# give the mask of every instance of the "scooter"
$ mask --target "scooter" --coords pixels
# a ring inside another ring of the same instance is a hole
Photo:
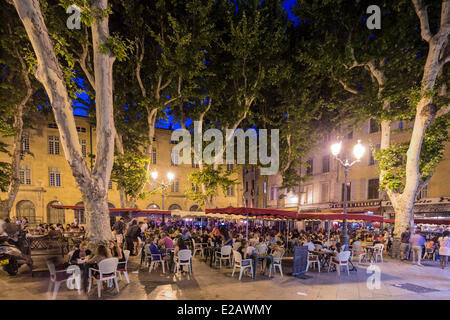
[[[0,236],[0,264],[7,273],[12,276],[16,275],[20,267],[24,264],[27,264],[32,270],[33,262],[31,258],[31,251],[25,236],[25,232],[21,231],[18,236],[16,242],[7,236]]]

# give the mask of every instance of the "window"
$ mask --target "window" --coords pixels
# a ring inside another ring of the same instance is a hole
[[[171,192],[175,192],[178,193],[179,191],[179,180],[177,179],[173,181],[171,185]]]
[[[254,192],[255,190],[255,182],[256,181],[252,180],[252,186],[251,191]]]
[[[313,202],[313,185],[305,185],[307,186],[303,186],[301,190],[301,204],[308,204]]]
[[[277,186],[272,186],[271,189],[270,200],[277,200]]]
[[[175,140],[171,140],[171,144],[178,144],[178,141]]]
[[[84,210],[80,210],[76,209],[78,210],[74,210],[74,215],[77,220],[79,224],[86,224],[85,213],[84,215]],[[75,205],[76,206],[84,206],[83,202],[80,202]]]
[[[48,126],[48,128],[57,129],[58,129],[57,124],[55,123],[49,123]]]
[[[58,168],[49,168],[49,182],[50,186],[60,187],[61,185],[61,176],[60,169]]]
[[[330,157],[329,155],[322,157],[322,172],[325,173],[329,172],[330,170]]]
[[[313,159],[309,159],[308,161],[307,159],[307,163],[306,174],[309,176],[313,174]]]
[[[171,151],[171,166],[178,166],[180,161],[179,160],[179,155],[177,154],[173,154]]]
[[[88,156],[87,155],[86,140],[84,139],[80,139],[80,143],[82,152],[82,156],[84,157]]]
[[[86,128],[84,127],[77,127],[77,132],[80,132],[85,133],[86,132]]]
[[[263,185],[263,194],[266,194],[267,192],[267,182],[264,182]]]
[[[259,185],[260,184],[256,185],[256,195],[259,195]]]
[[[369,161],[369,165],[375,165],[376,163],[375,159],[374,158],[374,153],[378,152],[380,148],[380,144],[377,144],[374,149],[373,147],[372,149],[369,156],[370,156]]]
[[[227,164],[227,171],[232,171],[233,170],[234,166],[233,164]]]
[[[421,191],[417,194],[416,200],[420,200],[428,197],[428,183],[427,185],[423,187]]]
[[[245,191],[248,192],[248,181],[246,181],[246,186]]]
[[[234,185],[231,185],[227,187],[227,196],[234,196]]]
[[[368,199],[378,199],[379,197],[379,179],[369,179],[368,182]]]
[[[198,163],[196,164],[193,159],[191,163],[193,169],[194,168],[199,168],[199,164]]]
[[[192,182],[191,186],[192,184],[192,191],[197,192],[199,192],[199,186],[195,186]]]
[[[154,146],[152,149],[152,158],[151,162],[153,165],[157,163],[157,156],[156,149]]]
[[[59,137],[57,136],[49,136],[48,139],[48,143],[49,151],[48,149],[49,154],[58,155],[60,154],[60,148]]]
[[[351,197],[351,183],[349,182],[347,186],[347,201],[350,201]],[[345,183],[342,183],[341,196],[341,201],[344,201],[344,189]]]
[[[24,132],[22,138],[22,142],[21,149],[22,153],[30,153],[30,136],[28,132]]]
[[[321,201],[322,203],[327,202],[329,201],[328,190],[328,183],[322,183],[321,188]]]
[[[36,223],[36,219],[35,208],[34,204],[31,201],[27,200],[22,200],[17,203],[16,208],[16,216],[21,217],[26,217],[28,220],[30,224],[32,224]]]
[[[30,167],[27,165],[23,166],[21,166],[19,173],[20,183],[24,185],[31,185],[31,174]]]
[[[375,119],[370,119],[369,124],[369,133],[371,133],[378,132],[379,130],[379,125],[377,123]]]

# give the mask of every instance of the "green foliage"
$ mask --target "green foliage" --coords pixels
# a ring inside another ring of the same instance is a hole
[[[124,190],[126,194],[135,199],[145,199],[149,194],[148,192],[138,192],[142,185],[142,181],[146,181],[149,179],[149,175],[145,168],[150,160],[138,152],[127,152],[120,157],[116,157],[111,175],[111,180],[117,183],[118,187]]]
[[[108,37],[105,43],[100,45],[100,50],[103,54],[107,54],[111,53],[115,56],[117,60],[121,62],[127,60],[129,55],[133,50],[134,42],[127,39],[124,40],[119,34],[115,33],[114,35]]]
[[[435,168],[443,159],[445,148],[445,144],[449,141],[450,115],[447,114],[436,119],[434,123],[426,129],[420,155],[419,166],[421,180],[425,181],[431,177]],[[395,192],[401,193],[404,187],[406,175],[406,166],[407,154],[409,143],[392,144],[388,149],[378,151],[374,151],[374,158],[379,164],[378,168],[380,173],[384,171],[380,185],[380,190],[391,190]]]
[[[187,188],[185,194],[187,198],[194,201],[202,206],[209,200],[215,196],[220,187],[225,194],[228,187],[237,183],[237,182],[229,177],[235,172],[233,171],[227,171],[223,172],[221,165],[217,171],[211,165],[205,165],[204,169],[195,171],[189,174],[188,179],[193,185],[194,187],[198,187],[199,191],[192,190],[191,188]],[[205,189],[205,193],[202,192],[202,185]]]

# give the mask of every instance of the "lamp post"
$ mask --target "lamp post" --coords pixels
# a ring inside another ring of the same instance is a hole
[[[167,178],[168,180],[167,182],[163,180],[159,181],[157,180],[158,176],[158,172],[156,170],[151,172],[151,177],[152,177],[154,182],[155,182],[161,186],[162,204],[162,210],[165,210],[164,201],[165,203],[165,192],[170,185],[175,176],[172,172],[168,172],[167,174]],[[162,223],[164,223],[164,213],[162,216]]]
[[[353,153],[356,159],[350,163],[348,159],[343,160],[338,157],[342,146],[342,142],[336,143],[331,146],[331,151],[335,158],[344,168],[345,181],[344,190],[344,197],[343,210],[344,216],[347,212],[347,194],[348,174],[351,167],[355,164],[360,161],[365,152],[365,148],[359,139],[358,142],[353,148]],[[347,226],[347,220],[345,217],[343,220],[344,227],[343,225],[343,241],[345,246],[345,250],[348,250],[349,240]]]

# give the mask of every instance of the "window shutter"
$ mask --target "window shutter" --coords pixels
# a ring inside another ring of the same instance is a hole
[[[367,196],[368,188],[367,179],[363,178],[361,179],[360,180],[360,188],[359,186],[360,192],[360,201],[365,200],[367,200]]]

